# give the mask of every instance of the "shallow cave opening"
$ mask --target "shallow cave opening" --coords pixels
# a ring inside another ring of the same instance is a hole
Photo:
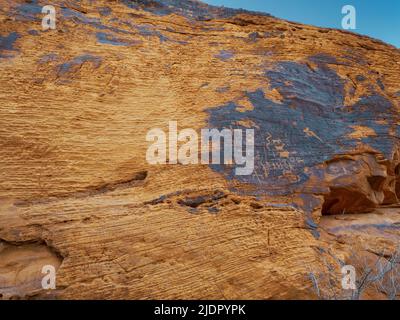
[[[331,188],[329,194],[325,195],[324,200],[321,211],[322,215],[332,215],[351,214],[364,213],[371,212],[377,205],[365,195],[361,192],[349,189],[341,188]]]
[[[386,177],[380,176],[369,176],[371,177],[367,177],[368,182],[372,190],[376,190],[377,191],[382,190],[386,180]]]
[[[358,214],[367,213],[371,212],[381,205],[385,205],[398,203],[400,198],[400,164],[394,168],[395,179],[393,179],[393,171],[389,177],[388,176],[379,174],[363,177],[354,177],[355,181],[345,181],[348,183],[338,187],[330,187],[330,192],[324,196],[324,202],[322,208],[322,215]]]
[[[336,204],[340,202],[340,199],[329,197],[325,197],[324,202],[322,208],[322,212],[321,210],[322,215],[330,215],[335,214],[330,212],[332,212],[331,210]]]

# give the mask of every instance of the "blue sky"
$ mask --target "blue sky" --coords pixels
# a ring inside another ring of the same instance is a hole
[[[256,11],[268,12],[274,16],[292,21],[324,27],[337,28],[341,28],[342,15],[341,10],[344,5],[352,5],[356,8],[357,20],[356,30],[352,30],[358,33],[367,35],[384,41],[400,48],[400,0],[297,0],[202,0],[205,2],[214,5],[236,8],[241,8]]]

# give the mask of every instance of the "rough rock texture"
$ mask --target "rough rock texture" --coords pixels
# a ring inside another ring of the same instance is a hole
[[[137,299],[160,298],[228,299],[313,298],[307,274],[310,270],[324,270],[327,259],[346,261],[353,243],[361,244],[368,253],[394,249],[399,242],[400,152],[399,148],[400,68],[400,50],[379,41],[338,30],[322,29],[288,22],[263,14],[209,6],[196,1],[167,0],[115,1],[53,1],[57,14],[56,30],[41,31],[42,1],[0,0],[0,293],[5,298],[94,298]],[[250,176],[235,176],[230,165],[149,165],[145,158],[148,143],[145,138],[148,130],[159,127],[168,130],[168,121],[177,121],[179,128],[255,128],[255,172]],[[41,267],[53,263],[57,269],[57,289],[49,292],[40,288]]]

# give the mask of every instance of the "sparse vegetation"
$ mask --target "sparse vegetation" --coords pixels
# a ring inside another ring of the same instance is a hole
[[[354,265],[356,270],[355,289],[349,289],[347,290],[342,288],[342,279],[343,275],[331,264],[324,259],[324,264],[328,272],[322,272],[318,273],[311,271],[308,276],[312,283],[312,288],[317,297],[322,300],[361,300],[367,292],[374,292],[380,294],[385,298],[389,300],[397,300],[400,296],[400,245],[395,251],[390,254],[385,253],[379,254],[375,261],[371,261],[367,255],[362,255],[358,252],[354,251],[349,259],[349,264]],[[342,267],[344,266],[343,262],[338,264]]]

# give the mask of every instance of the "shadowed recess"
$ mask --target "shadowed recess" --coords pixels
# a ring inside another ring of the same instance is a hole
[[[38,4],[38,0],[33,0],[19,5],[11,12],[11,16],[14,16],[17,20],[22,21],[33,21],[38,18],[37,17],[38,15],[42,13],[42,6]]]

